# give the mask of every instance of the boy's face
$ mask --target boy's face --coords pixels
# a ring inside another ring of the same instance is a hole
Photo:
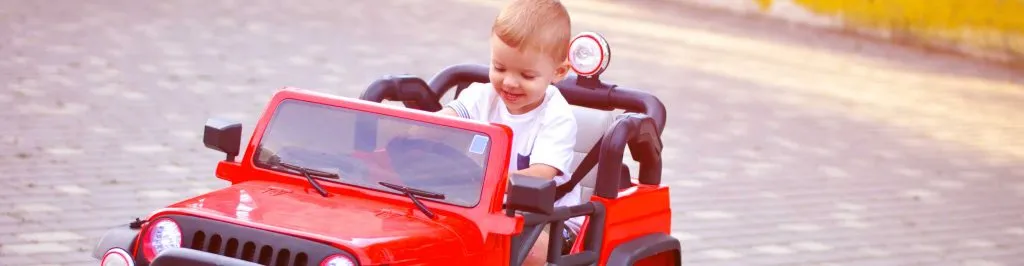
[[[547,86],[564,78],[570,66],[565,62],[555,62],[547,55],[533,51],[523,51],[509,46],[492,34],[491,41],[491,65],[489,73],[489,79],[511,114],[522,114],[534,109],[543,101]]]

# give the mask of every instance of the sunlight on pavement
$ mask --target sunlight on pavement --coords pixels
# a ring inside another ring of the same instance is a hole
[[[778,88],[790,93],[774,95],[772,100],[813,110],[844,115],[857,120],[873,121],[908,130],[946,144],[951,148],[966,147],[984,152],[992,159],[1005,161],[1024,160],[1024,142],[1015,136],[1024,135],[1024,119],[1019,114],[1019,102],[1024,102],[1024,84],[911,69],[901,64],[927,64],[923,62],[895,62],[850,54],[844,54],[691,28],[685,28],[659,23],[655,12],[638,9],[638,5],[612,3],[600,1],[566,1],[572,13],[574,24],[619,38],[610,40],[616,56],[685,68]],[[477,0],[462,1],[499,7],[501,2]],[[715,90],[737,90],[741,92],[750,88],[709,88]]]

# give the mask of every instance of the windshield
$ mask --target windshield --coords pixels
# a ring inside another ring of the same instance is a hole
[[[385,182],[446,195],[441,201],[470,208],[479,202],[486,165],[486,156],[491,148],[489,138],[482,133],[349,109],[295,100],[284,100],[276,110],[267,127],[257,149],[254,162],[257,167],[294,174],[296,178],[305,178],[280,164],[297,166],[335,175],[323,174],[313,176],[318,180],[343,183],[394,193],[401,193],[379,184]],[[420,132],[430,132],[410,137],[415,127]]]

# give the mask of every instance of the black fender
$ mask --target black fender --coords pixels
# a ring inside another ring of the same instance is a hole
[[[150,266],[262,266],[260,264],[224,256],[186,248],[172,248],[162,252],[154,258]]]
[[[108,229],[100,239],[93,251],[92,256],[97,259],[101,259],[106,252],[112,248],[120,248],[128,252],[131,252],[132,248],[136,243],[137,237],[139,233],[140,229],[134,229],[128,224],[124,224],[113,228]]]
[[[607,265],[616,266],[622,266],[631,265],[640,260],[667,251],[676,251],[677,265],[681,265],[681,245],[679,240],[669,235],[662,233],[654,233],[640,237],[619,245],[613,249],[607,260]]]

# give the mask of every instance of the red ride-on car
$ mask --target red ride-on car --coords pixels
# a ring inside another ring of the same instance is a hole
[[[503,125],[483,123],[431,113],[441,108],[440,96],[454,86],[457,94],[470,83],[487,83],[486,65],[457,65],[445,69],[429,82],[410,76],[388,76],[372,83],[359,100],[287,87],[273,95],[242,154],[240,123],[210,118],[204,132],[204,145],[228,155],[217,164],[216,176],[230,182],[231,186],[177,202],[123,226],[112,228],[99,242],[93,254],[104,266],[126,265],[520,265],[545,225],[551,226],[551,232],[561,232],[566,219],[583,216],[586,220],[577,237],[565,244],[564,234],[550,233],[548,262],[553,265],[680,265],[680,242],[671,236],[669,188],[661,184],[660,135],[665,123],[665,107],[650,94],[600,82],[597,75],[606,68],[610,53],[603,37],[589,32],[574,39],[571,57],[577,74],[555,85],[573,106],[579,125],[575,176],[566,184],[519,175],[507,179],[511,130]],[[555,200],[576,183],[584,186],[583,205],[553,208]],[[632,178],[622,159],[626,147],[640,166],[638,178]],[[420,126],[446,132],[435,138],[409,137],[408,132]],[[402,101],[407,108],[382,104],[383,100]],[[622,110],[626,113],[616,116],[612,110]]]

